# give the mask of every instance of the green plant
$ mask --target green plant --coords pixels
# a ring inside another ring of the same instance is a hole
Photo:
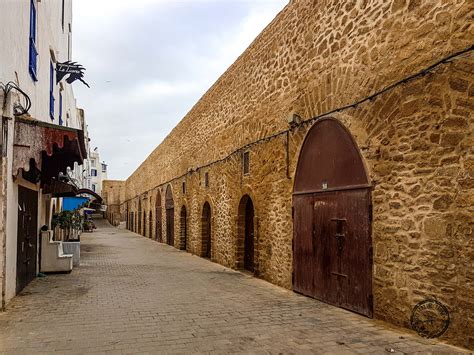
[[[68,240],[73,230],[78,230],[82,229],[83,223],[83,218],[78,210],[71,211],[62,211],[53,215],[52,217],[51,226],[53,230],[57,227],[62,230],[65,230],[65,234],[66,240]]]

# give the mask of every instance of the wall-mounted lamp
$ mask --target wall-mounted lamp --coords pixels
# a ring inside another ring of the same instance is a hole
[[[288,125],[292,128],[296,127],[297,126],[302,122],[302,118],[296,113],[291,113],[288,117],[287,122],[288,120]]]

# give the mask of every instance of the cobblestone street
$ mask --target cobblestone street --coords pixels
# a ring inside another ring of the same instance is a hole
[[[245,274],[227,269],[219,265],[129,232],[103,224],[92,234],[82,234],[81,266],[69,274],[52,275],[34,280],[23,292],[10,303],[6,312],[0,315],[0,353],[50,353],[54,351],[62,353],[192,353],[331,353],[335,354],[362,353],[455,353],[463,350],[434,341],[423,339],[402,329],[392,328],[385,323],[368,319],[296,294]]]

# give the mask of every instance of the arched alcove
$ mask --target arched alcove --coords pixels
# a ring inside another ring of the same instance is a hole
[[[336,119],[324,119],[314,124],[307,134],[300,153],[295,178],[293,197],[294,221],[294,278],[293,287],[295,291],[314,297],[325,302],[351,310],[372,317],[372,253],[370,215],[370,188],[363,160],[355,141],[347,129]]]

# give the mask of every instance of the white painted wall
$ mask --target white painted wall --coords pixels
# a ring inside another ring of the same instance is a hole
[[[50,118],[49,108],[50,74],[50,62],[62,62],[72,59],[71,54],[72,43],[67,42],[73,38],[69,34],[69,28],[72,23],[72,0],[64,0],[64,29],[62,25],[62,0],[33,0],[37,13],[37,24],[36,47],[38,52],[37,65],[37,81],[32,80],[28,69],[29,61],[30,4],[32,0],[0,0],[0,82],[14,81],[28,95],[33,103],[29,113],[35,119],[59,125],[59,92],[62,88],[63,102],[62,118],[65,126],[86,130],[85,123],[77,113],[76,102],[72,86],[63,80],[58,86],[54,79],[54,94],[55,100],[54,119]],[[12,173],[14,118],[12,114],[12,103],[18,100],[18,96],[14,95],[8,103],[5,112],[0,104],[0,115],[12,118],[7,122],[8,130],[6,165],[6,173],[3,177],[7,183],[3,204],[3,210],[7,212],[5,219],[0,221],[3,225],[5,234],[0,233],[0,245],[6,244],[4,256],[0,247],[0,258],[6,257],[4,266],[0,261],[0,279],[5,272],[5,279],[0,281],[0,286],[5,287],[5,297],[1,302],[8,302],[16,293],[17,230],[18,206],[18,185],[28,183],[17,180],[13,180]],[[51,205],[51,199],[40,191],[38,209],[38,227],[49,222]],[[39,190],[39,185],[27,187]],[[0,101],[3,105],[3,95],[0,94]],[[75,167],[82,171],[83,167]],[[84,85],[79,82],[74,85]]]
[[[39,120],[59,124],[59,93],[61,86],[63,90],[63,115],[64,125],[80,129],[80,123],[76,117],[76,105],[72,85],[66,83],[63,79],[60,85],[54,85],[55,109],[54,121],[50,119],[49,110],[50,62],[63,62],[74,58],[69,58],[68,48],[69,34],[69,24],[72,30],[72,0],[65,0],[64,30],[62,26],[62,0],[51,0],[41,1],[33,0],[37,10],[37,43],[36,48],[38,52],[37,65],[38,81],[34,82],[28,71],[29,60],[30,6],[30,0],[0,0],[0,82],[14,81],[28,94],[32,101],[31,116]],[[83,85],[81,82],[73,85]]]
[[[97,176],[92,176],[92,171],[90,174],[90,181],[91,185],[90,189],[92,190],[92,186],[94,183],[96,187],[95,191],[101,196],[102,190],[102,185],[104,180],[107,180],[107,171],[103,172],[102,169],[102,164],[106,162],[100,161],[100,154],[98,149],[90,151],[90,171],[95,168],[97,171]]]

